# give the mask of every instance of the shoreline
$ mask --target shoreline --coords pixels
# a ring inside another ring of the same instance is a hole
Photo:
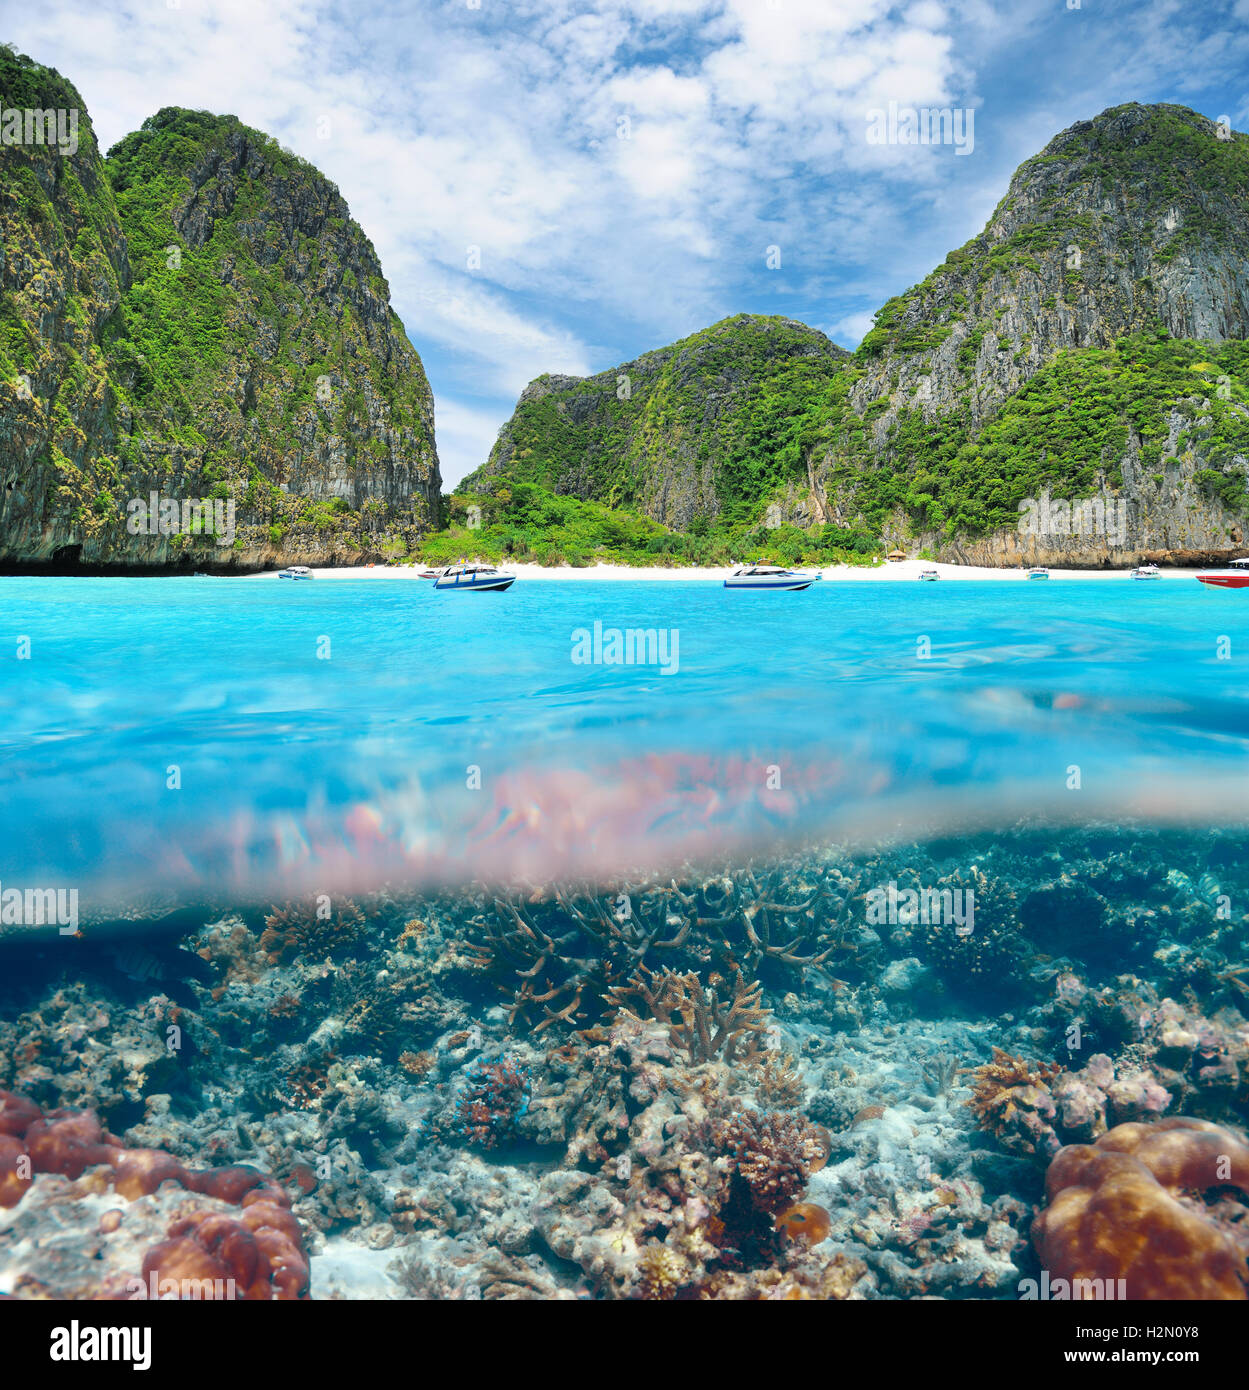
[[[586,567],[550,567],[529,563],[502,563],[498,566],[520,579],[555,582],[596,581],[643,581],[704,582],[721,580],[732,572],[732,567],[639,567],[603,563]],[[916,582],[921,570],[935,569],[942,580],[984,580],[1019,582],[1024,580],[1024,569],[971,566],[906,559],[877,566],[832,565],[818,570],[825,582]],[[422,571],[430,567],[424,565],[378,566],[309,567],[317,579],[419,579]],[[1122,580],[1128,578],[1132,566],[1119,569],[1061,569],[1050,567],[1051,579],[1072,580]],[[1161,578],[1190,578],[1213,567],[1161,569]],[[252,580],[277,580],[277,569],[238,576],[220,576]]]

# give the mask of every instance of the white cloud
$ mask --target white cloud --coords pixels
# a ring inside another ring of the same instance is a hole
[[[500,419],[494,409],[471,406],[439,395],[436,407],[436,429],[444,491],[450,491],[469,473],[486,461],[500,429]]]
[[[874,309],[849,314],[842,318],[825,331],[829,337],[850,349],[855,348],[874,324]]]

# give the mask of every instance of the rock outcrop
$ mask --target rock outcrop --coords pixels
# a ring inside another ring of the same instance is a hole
[[[6,144],[0,172],[0,564],[6,567],[247,569],[286,561],[336,563],[401,553],[438,519],[440,483],[430,391],[421,364],[394,312],[376,255],[336,188],[306,163],[234,118],[166,107],[102,158],[82,98],[59,74],[0,48],[0,86],[12,107],[76,112],[77,145]]]
[[[734,545],[782,525],[841,539],[865,534],[935,558],[996,566],[1044,562],[1094,567],[1153,559],[1201,563],[1239,553],[1249,510],[1249,138],[1182,107],[1129,104],[1069,128],[1019,169],[986,228],[918,285],[885,304],[853,359],[795,321],[739,317],[587,381],[544,376],[528,387],[487,464],[464,489],[497,490],[500,475],[635,511],[681,529],[720,535]],[[757,355],[742,346],[767,335],[781,350]],[[1021,506],[1034,515],[1045,502],[1039,525],[1021,525]]]
[[[773,431],[789,411],[801,409],[801,397],[822,388],[851,356],[816,329],[786,318],[737,315],[679,342],[589,378],[544,374],[523,391],[513,417],[502,429],[486,465],[461,484],[463,492],[486,487],[493,476],[540,484],[554,492],[641,512],[676,529],[687,530],[697,519],[717,516],[726,505],[763,481],[733,472],[735,445],[753,432]]]

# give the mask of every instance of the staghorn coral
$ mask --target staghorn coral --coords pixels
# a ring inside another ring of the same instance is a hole
[[[644,1005],[648,1016],[666,1025],[673,1047],[682,1051],[691,1064],[701,1064],[722,1056],[727,1061],[755,1056],[767,1026],[769,1011],[761,1006],[762,986],[747,986],[738,972],[733,978],[732,993],[722,1001],[719,996],[720,978],[705,989],[693,973],[679,974],[667,969],[658,975],[642,965],[631,980],[608,991],[606,998],[613,1007],[640,1020],[643,1016],[628,1004],[637,999]]]
[[[1010,1150],[1030,1155],[1040,1153],[1048,1158],[1061,1145],[1052,1125],[1058,1112],[1048,1084],[1063,1072],[1062,1065],[1053,1063],[1031,1064],[994,1046],[992,1062],[967,1070],[971,1078],[972,1096],[965,1104],[975,1115],[979,1126],[996,1137]]]
[[[1070,1282],[1071,1298],[1194,1299],[1246,1300],[1249,1296],[1249,1241],[1243,1201],[1227,1212],[1194,1200],[1194,1196],[1232,1187],[1249,1196],[1249,1148],[1228,1130],[1201,1120],[1175,1117],[1150,1123],[1128,1123],[1111,1129],[1093,1144],[1064,1147],[1051,1162],[1046,1180],[1047,1207],[1033,1222],[1033,1241],[1045,1271]]]
[[[766,1104],[781,1109],[793,1109],[801,1104],[806,1094],[806,1086],[793,1054],[786,1052],[778,1056],[771,1054],[765,1055],[759,1068],[756,1092],[759,1099]]]
[[[464,947],[474,966],[491,974],[509,999],[508,1027],[525,1026],[537,1034],[553,1026],[585,1027],[604,1021],[613,990],[635,980],[640,970],[680,969],[697,974],[710,987],[716,970],[726,977],[753,978],[764,965],[792,970],[820,969],[837,950],[848,950],[839,933],[823,948],[803,944],[820,936],[831,902],[826,868],[799,885],[793,901],[787,895],[786,865],[777,864],[761,880],[751,867],[695,883],[624,887],[610,899],[558,885],[548,894],[494,899],[493,914],[480,914],[471,925],[475,938]]]

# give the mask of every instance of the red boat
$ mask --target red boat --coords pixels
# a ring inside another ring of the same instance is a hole
[[[1196,577],[1199,582],[1214,587],[1238,588],[1249,587],[1249,556],[1231,562],[1231,566],[1225,571],[1198,574]]]

